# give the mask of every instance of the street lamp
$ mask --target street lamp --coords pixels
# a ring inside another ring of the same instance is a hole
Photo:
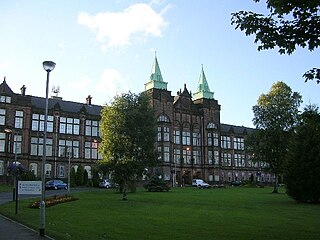
[[[54,70],[56,64],[54,62],[50,61],[44,61],[43,63],[43,67],[46,72],[47,72],[46,89],[45,110],[44,126],[43,141],[43,146],[42,169],[42,190],[40,206],[40,236],[44,236],[45,234],[45,181],[46,179],[45,174],[46,154],[46,148],[47,132],[47,128],[48,108],[48,98],[49,80],[49,76],[51,71]]]

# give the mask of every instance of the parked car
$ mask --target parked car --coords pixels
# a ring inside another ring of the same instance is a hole
[[[55,189],[53,190],[62,189],[66,189],[67,191],[68,187],[66,183],[65,183],[61,180],[49,180],[51,181],[47,181],[46,184],[45,188],[48,189]]]
[[[112,184],[109,180],[105,179],[99,183],[99,188],[111,188],[112,186]]]
[[[211,186],[203,180],[201,179],[193,179],[192,182],[192,186],[202,188],[208,188]]]
[[[231,186],[241,186],[242,184],[242,182],[240,181],[232,181],[231,184]]]

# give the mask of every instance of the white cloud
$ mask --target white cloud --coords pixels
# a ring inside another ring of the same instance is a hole
[[[69,87],[74,90],[85,90],[90,86],[92,81],[89,77],[86,76],[84,77],[78,81],[69,83]]]
[[[101,74],[100,79],[96,86],[96,91],[102,93],[104,93],[106,98],[112,98],[117,94],[124,93],[122,92],[127,92],[129,88],[128,87],[125,82],[125,80],[121,74],[117,70],[113,69],[107,69]]]
[[[137,39],[141,39],[144,41],[150,36],[157,37],[161,37],[164,30],[167,24],[163,17],[163,10],[161,13],[157,13],[149,4],[139,3],[131,6],[121,12],[111,12],[99,13],[92,16],[85,12],[81,12],[78,16],[78,23],[87,27],[96,33],[96,40],[103,44],[103,51],[107,47],[116,47],[130,45],[133,38]],[[168,6],[164,8],[166,12]]]

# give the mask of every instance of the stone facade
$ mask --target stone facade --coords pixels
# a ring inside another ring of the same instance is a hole
[[[174,96],[167,89],[167,82],[163,81],[158,61],[156,57],[155,58],[150,77],[145,85],[145,90],[151,97],[151,105],[155,110],[158,121],[157,150],[163,163],[161,167],[154,169],[174,186],[179,185],[191,184],[192,178],[200,178],[210,183],[225,183],[233,181],[254,179],[263,182],[273,182],[273,175],[264,172],[265,165],[261,163],[251,163],[250,154],[246,153],[244,146],[244,137],[254,129],[241,126],[236,126],[220,123],[220,116],[221,107],[214,97],[214,93],[210,91],[204,71],[202,67],[196,92],[192,96],[186,85]],[[88,172],[90,178],[92,165],[101,158],[97,151],[100,140],[99,131],[100,112],[103,106],[91,104],[91,95],[87,98],[85,103],[65,101],[60,97],[54,96],[49,99],[48,114],[47,143],[47,156],[45,170],[47,178],[67,178],[69,162],[71,167],[77,168],[81,163]],[[33,171],[37,177],[41,177],[42,167],[42,160],[45,98],[26,95],[26,87],[22,86],[21,93],[14,93],[4,80],[0,87],[0,181],[6,181],[8,177],[7,166],[13,162],[21,163],[29,170]]]

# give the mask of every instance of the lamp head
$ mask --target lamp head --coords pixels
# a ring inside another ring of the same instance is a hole
[[[44,61],[43,63],[43,67],[45,71],[50,72],[53,70],[54,70],[56,64],[52,61]]]

